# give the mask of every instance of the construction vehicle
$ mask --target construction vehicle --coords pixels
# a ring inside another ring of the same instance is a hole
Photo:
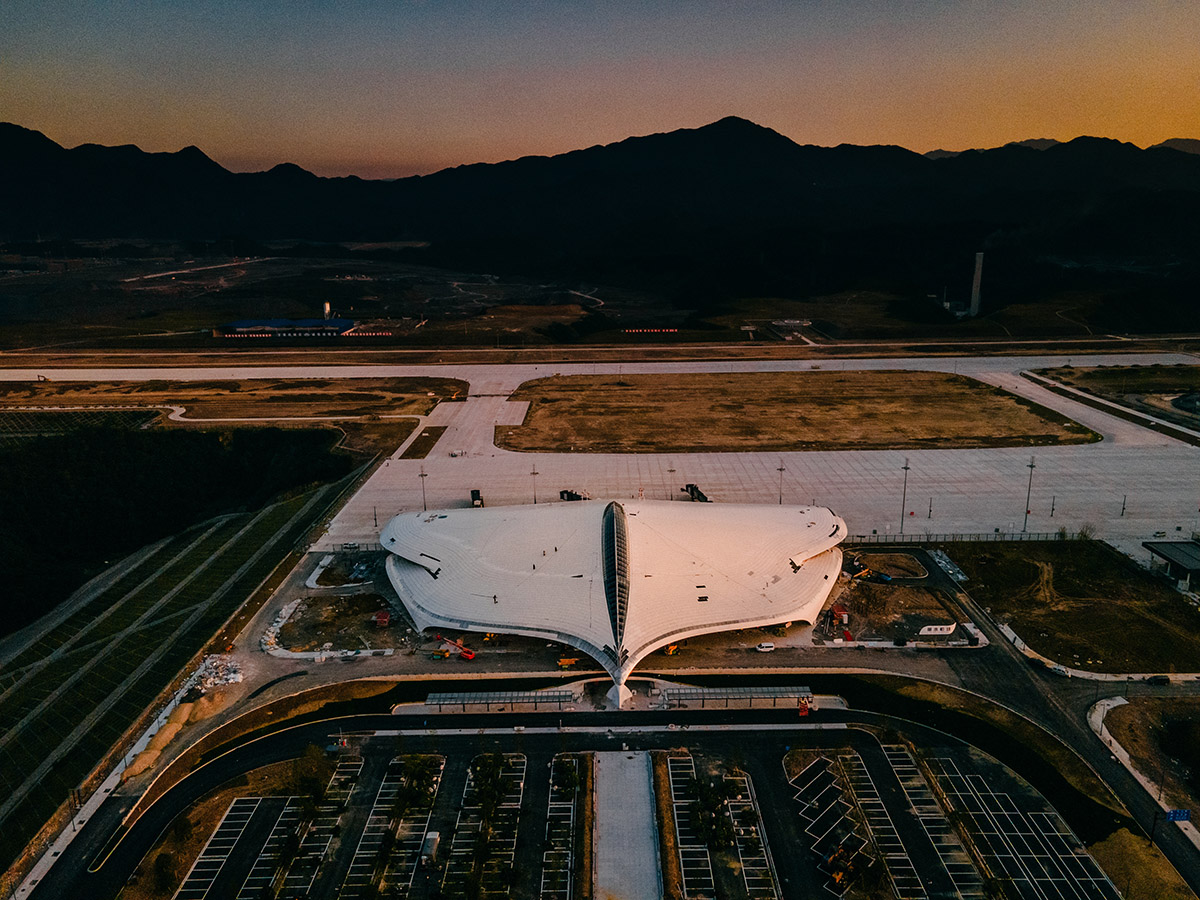
[[[677,655],[679,652],[679,644],[670,644],[663,648],[664,655],[671,656]]]
[[[461,641],[444,637],[438,633],[437,639],[458,649],[460,658],[466,661],[473,660],[476,655],[474,651],[464,645]]]
[[[572,667],[579,662],[579,658],[567,658],[566,657],[558,659],[558,666],[563,669],[571,668]]]
[[[443,660],[449,658],[451,651],[445,648],[438,648],[429,655],[432,660]]]
[[[807,717],[810,712],[810,703],[808,697],[800,697],[798,705],[798,713],[799,717]]]

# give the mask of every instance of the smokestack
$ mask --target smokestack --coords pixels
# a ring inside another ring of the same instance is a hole
[[[981,294],[981,280],[984,252],[977,252],[976,257],[969,313],[970,316],[974,317],[978,315],[980,310]]]

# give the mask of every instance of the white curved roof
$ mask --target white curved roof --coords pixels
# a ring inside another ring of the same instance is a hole
[[[628,500],[609,503],[594,501],[404,513],[389,521],[381,534],[389,576],[419,628],[451,628],[550,637],[578,648],[597,659],[620,685],[640,659],[662,646],[692,635],[791,621],[813,621],[835,583],[841,564],[840,542],[846,534],[845,522],[826,508]]]

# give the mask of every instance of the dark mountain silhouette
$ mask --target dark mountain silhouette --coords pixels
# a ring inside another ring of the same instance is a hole
[[[1193,154],[1200,154],[1200,139],[1184,138],[1172,138],[1155,145],[1150,149],[1159,148],[1167,148]]]
[[[1200,156],[1166,145],[1146,150],[1117,141],[1085,136],[1061,143],[1038,139],[986,150],[921,155],[896,146],[802,146],[769,129],[733,116],[700,128],[644,136],[558,155],[455,167],[434,174],[390,181],[319,177],[287,162],[260,173],[231,173],[192,146],[175,153],[146,153],[133,146],[63,148],[36,131],[0,124],[0,240],[124,237],[322,241],[424,240],[429,248],[411,252],[427,263],[596,278],[654,288],[698,302],[736,292],[801,295],[859,285],[910,293],[963,280],[977,250],[989,251],[989,298],[1032,291],[1051,274],[1061,288],[1063,271],[1133,270],[1153,273],[1167,293],[1197,277],[1194,248],[1200,245]]]

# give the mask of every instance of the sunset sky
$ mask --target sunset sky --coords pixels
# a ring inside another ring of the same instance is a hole
[[[175,150],[193,143],[231,170],[257,170],[288,160],[323,175],[403,176],[458,164],[561,152],[634,135],[702,125],[728,115],[743,116],[806,144],[892,143],[920,151],[990,146],[1024,138],[1099,135],[1147,145],[1172,137],[1200,137],[1200,1],[1188,0],[796,0],[773,2],[517,2],[388,0],[384,2],[228,2],[0,0],[0,119],[42,131],[63,145],[134,143],[148,150]]]

